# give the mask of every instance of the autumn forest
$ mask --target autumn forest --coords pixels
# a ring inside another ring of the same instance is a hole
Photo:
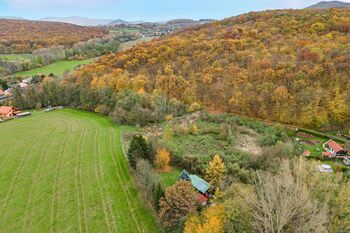
[[[82,41],[86,41],[93,38],[101,38],[106,35],[106,31],[102,29],[93,27],[83,27],[71,24],[64,23],[33,21],[0,19],[0,53],[28,53],[38,49],[61,45],[69,47],[78,42]]]
[[[179,32],[120,53],[104,56],[96,62],[75,73],[71,81],[84,85],[88,88],[100,90],[111,89],[115,92],[131,89],[140,92],[164,94],[168,99],[176,99],[186,104],[198,103],[207,108],[285,123],[316,128],[342,126],[350,121],[350,78],[350,36],[350,10],[332,9],[330,10],[290,10],[270,11],[246,14]]]

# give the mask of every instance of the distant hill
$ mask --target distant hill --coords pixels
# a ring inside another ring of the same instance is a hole
[[[306,8],[309,9],[321,9],[338,8],[350,8],[350,3],[346,2],[338,1],[323,1],[313,5]]]
[[[21,17],[7,16],[0,16],[0,19],[10,19],[21,20],[25,20],[25,19]]]
[[[188,19],[175,19],[167,21],[168,24],[173,24],[186,23],[184,24],[189,23],[194,23],[195,21],[196,20]]]
[[[141,20],[139,21],[126,21],[119,19],[108,23],[108,26],[121,25],[135,25],[144,24],[163,25],[167,24],[170,25],[185,25],[185,24],[189,25],[193,25],[202,24],[214,21],[213,19],[201,19],[197,21],[192,19],[175,19],[167,21],[155,22],[146,22]]]
[[[118,25],[132,25],[145,23],[146,22],[139,20],[141,21],[126,21],[119,19],[115,20],[114,20],[108,23],[109,26]]]
[[[103,29],[94,27],[85,27],[66,23],[20,20],[0,19],[0,53],[27,53],[37,49],[60,45],[69,47],[78,42],[88,40],[94,38],[100,38],[105,36],[107,32]]]
[[[73,16],[69,17],[48,17],[40,19],[40,21],[44,21],[57,22],[69,23],[78,25],[83,26],[93,26],[106,25],[113,21],[112,19],[99,19],[89,18],[76,16]]]

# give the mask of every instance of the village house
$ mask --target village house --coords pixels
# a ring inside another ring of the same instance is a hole
[[[343,157],[347,156],[347,150],[340,145],[336,142],[332,140],[330,140],[323,144],[323,148],[325,149],[325,152],[322,153],[322,156],[327,157]]]
[[[181,180],[190,181],[192,185],[198,192],[198,198],[201,204],[204,206],[207,204],[207,201],[210,194],[209,195],[208,191],[210,187],[210,184],[201,178],[196,175],[191,175],[185,170],[183,170],[180,175],[179,180]]]
[[[16,116],[16,114],[19,114],[20,112],[17,108],[8,106],[1,106],[0,109],[0,117],[4,118],[8,118]]]

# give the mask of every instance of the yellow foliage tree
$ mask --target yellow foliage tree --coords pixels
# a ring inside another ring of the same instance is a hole
[[[189,130],[192,135],[196,135],[198,132],[198,128],[196,124],[195,123],[191,125],[189,129]]]
[[[163,148],[159,150],[158,149],[156,157],[155,164],[158,169],[167,170],[165,169],[169,168],[170,158],[170,154],[167,150],[166,148]]]
[[[194,215],[188,218],[185,224],[185,226],[184,233],[219,233],[223,232],[225,215],[224,208],[222,204],[218,205],[212,206],[205,210],[198,216],[199,215]]]
[[[223,161],[219,155],[215,155],[213,158],[213,159],[209,164],[206,170],[205,178],[209,183],[215,187],[218,187],[222,181],[223,181],[226,170],[225,166]]]

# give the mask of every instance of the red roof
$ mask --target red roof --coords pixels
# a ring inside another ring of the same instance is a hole
[[[18,110],[14,107],[2,106],[0,108],[0,115],[6,116],[11,113],[13,113]]]
[[[310,156],[311,154],[312,153],[308,150],[307,150],[303,152],[303,155],[306,156]]]
[[[199,193],[198,192],[198,196],[201,203],[206,203],[207,199],[206,197]]]
[[[322,156],[331,157],[332,157],[334,156],[335,155],[330,152],[322,152]]]
[[[330,141],[328,144],[329,147],[333,149],[335,153],[339,153],[337,152],[344,150],[342,146],[341,146],[337,143],[334,141]]]

